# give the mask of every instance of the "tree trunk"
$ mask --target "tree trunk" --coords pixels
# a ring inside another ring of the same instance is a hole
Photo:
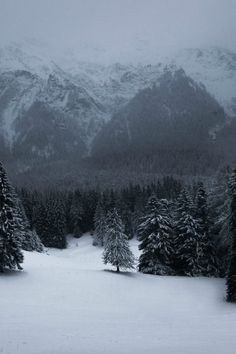
[[[121,272],[120,271],[119,266],[117,266],[117,273]]]

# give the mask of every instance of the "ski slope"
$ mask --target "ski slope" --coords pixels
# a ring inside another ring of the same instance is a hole
[[[51,250],[43,254],[25,252],[24,272],[8,272],[0,276],[0,354],[148,354],[234,354],[236,346],[236,306],[228,304],[224,301],[224,280],[220,279],[170,277],[161,277],[128,272],[118,274],[111,271],[111,267],[102,265],[101,256],[102,249],[92,246],[92,239],[90,235],[84,235],[80,240],[70,239],[68,250]],[[132,240],[132,250],[138,255],[137,242]]]

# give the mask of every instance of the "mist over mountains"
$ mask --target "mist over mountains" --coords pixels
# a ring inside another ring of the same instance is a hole
[[[223,164],[232,162],[234,158],[236,124],[234,118],[236,111],[236,54],[228,49],[216,48],[179,50],[168,54],[155,52],[152,57],[139,48],[136,60],[127,60],[120,62],[102,63],[102,56],[96,56],[96,50],[85,60],[71,53],[53,57],[46,49],[32,43],[23,46],[16,44],[2,47],[0,51],[0,148],[0,157],[15,174],[29,174],[41,166],[40,174],[46,174],[45,167],[59,164],[60,168],[55,167],[55,177],[62,169],[67,170],[68,164],[82,170],[91,166],[97,170],[103,169],[141,171],[167,174],[209,174]]]

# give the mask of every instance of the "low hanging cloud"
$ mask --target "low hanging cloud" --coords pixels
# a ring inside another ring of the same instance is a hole
[[[125,46],[130,49],[138,43],[148,47],[185,47],[220,46],[236,50],[236,0],[230,0],[0,0],[0,43],[7,43],[11,41],[19,41],[27,37],[35,38],[60,49],[73,48],[81,51],[81,46],[90,46],[105,47],[112,52],[119,52]]]

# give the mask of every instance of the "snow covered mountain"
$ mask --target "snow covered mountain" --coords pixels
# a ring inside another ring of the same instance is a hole
[[[155,48],[150,51],[150,49],[147,44],[140,42],[141,45],[131,49],[124,46],[124,52],[119,56],[117,52],[115,56],[108,59],[104,53],[99,53],[95,50],[89,53],[87,57],[83,57],[83,62],[79,62],[79,55],[72,52],[69,58],[64,57],[59,59],[60,64],[65,70],[73,75],[86,74],[99,87],[104,84],[109,87],[112,83],[117,85],[116,89],[119,89],[116,95],[122,95],[129,90],[133,91],[137,87],[143,88],[156,80],[157,76],[167,66],[175,66],[183,69],[193,80],[204,85],[209,93],[221,104],[230,116],[234,116],[236,109],[236,53],[227,49],[217,47],[203,48],[177,49]],[[127,78],[130,83],[128,87],[122,84],[126,71],[129,76]],[[104,65],[104,61],[111,64]],[[98,64],[93,66],[91,62]]]
[[[188,171],[192,166],[199,170],[201,166],[212,163],[217,137],[217,130],[221,130],[227,122],[227,117],[223,109],[215,99],[206,91],[204,87],[199,85],[186,75],[183,69],[173,71],[167,70],[161,77],[158,84],[140,91],[136,96],[115,115],[96,137],[92,153],[96,158],[105,159],[112,161],[114,156],[127,165],[139,164],[149,156],[152,160],[151,166],[147,169],[154,171],[158,170],[171,174],[173,170],[181,172],[187,167]],[[207,163],[209,151],[213,151],[211,159]]]
[[[85,56],[75,54],[71,51],[63,54],[54,52],[52,56],[48,47],[34,42],[28,42],[24,45],[14,44],[0,49],[0,136],[1,158],[6,160],[10,156],[19,160],[29,161],[36,158],[50,160],[67,158],[71,156],[78,158],[88,155],[94,147],[94,140],[112,118],[126,106],[140,91],[159,85],[162,78],[166,71],[177,72],[180,67],[184,69],[187,75],[197,83],[199,87],[203,84],[208,92],[225,110],[231,119],[236,113],[236,54],[227,50],[219,48],[202,49],[189,49],[178,51],[163,55],[157,52],[150,56],[146,53],[140,51],[138,56],[124,60],[119,63],[114,61],[104,64],[96,51],[85,60]],[[219,128],[217,124],[210,128],[214,138]],[[176,109],[168,106],[166,110]]]
[[[18,156],[19,154],[25,157],[35,157],[52,158],[60,151],[71,152],[73,146],[73,151],[82,155],[86,153],[88,143],[95,135],[103,123],[106,117],[106,110],[100,102],[89,94],[86,89],[55,65],[49,66],[38,66],[35,70],[27,64],[28,57],[24,57],[25,61],[21,60],[17,59],[14,63],[14,70],[10,70],[3,65],[1,66],[0,81],[0,120],[1,124],[0,137],[6,149],[8,148]]]

